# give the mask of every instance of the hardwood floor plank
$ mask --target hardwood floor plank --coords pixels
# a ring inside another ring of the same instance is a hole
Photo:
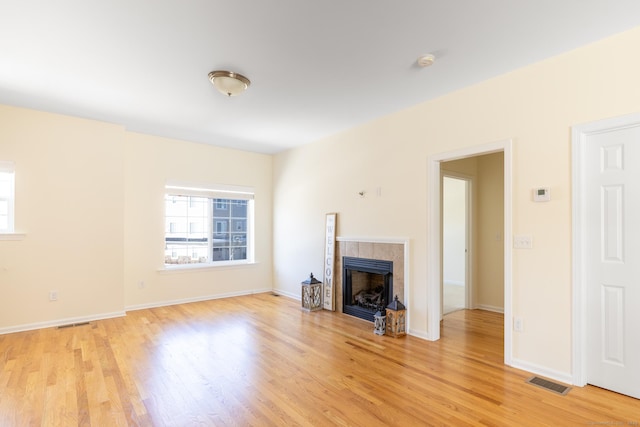
[[[398,339],[373,334],[373,324],[346,315],[324,311],[309,313],[301,310],[296,300],[264,294],[133,311],[125,317],[93,322],[89,325],[60,329],[53,328],[0,336],[0,425],[93,426],[200,426],[325,426],[412,425],[439,426],[585,425],[591,423],[630,425],[640,422],[640,401],[594,387],[575,387],[564,397],[525,383],[532,374],[503,365],[503,319],[501,314],[479,311],[458,311],[444,317],[441,341],[429,342],[409,336]]]
[[[89,402],[86,383],[84,363],[82,359],[82,350],[79,348],[73,350],[75,363],[75,369],[74,373],[75,383],[77,415],[78,425],[91,425],[89,410]]]

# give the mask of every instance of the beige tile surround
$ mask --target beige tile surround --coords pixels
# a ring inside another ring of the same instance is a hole
[[[336,255],[334,273],[335,306],[337,312],[342,312],[342,256],[384,260],[393,262],[393,273],[392,277],[393,289],[393,294],[398,296],[399,301],[406,305],[404,298],[404,274],[405,268],[404,264],[405,256],[404,251],[406,246],[402,243],[373,242],[353,241],[338,241],[336,244]]]

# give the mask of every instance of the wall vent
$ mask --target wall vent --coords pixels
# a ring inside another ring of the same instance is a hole
[[[530,378],[526,382],[533,385],[537,386],[561,395],[566,395],[570,391],[571,387],[565,386],[561,384],[557,383],[535,376]]]

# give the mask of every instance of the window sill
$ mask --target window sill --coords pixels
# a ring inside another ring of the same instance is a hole
[[[205,264],[184,264],[166,265],[159,269],[158,270],[159,273],[176,273],[191,272],[207,270],[232,269],[237,268],[244,268],[251,267],[257,264],[256,262],[220,262],[213,264],[209,263]]]
[[[26,233],[0,233],[0,241],[17,241],[22,240],[26,237]]]

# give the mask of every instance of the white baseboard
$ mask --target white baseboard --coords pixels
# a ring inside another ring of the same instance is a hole
[[[300,301],[301,299],[301,294],[299,293],[295,293],[295,294],[288,292],[276,289],[271,290],[276,294],[284,296]]]
[[[124,307],[126,311],[132,311],[144,309],[161,307],[182,304],[205,301],[219,299],[241,296],[270,292],[273,290],[271,289],[255,289],[255,290],[209,295],[197,297],[172,300],[159,301],[150,303],[132,305]]]
[[[429,335],[430,334],[424,333],[426,332],[412,330],[410,329],[407,333],[408,335],[419,338],[425,340],[429,341],[433,341]]]
[[[491,306],[491,305],[478,304],[475,308],[476,309],[484,310],[493,312],[502,313],[504,314],[504,308],[502,307]]]
[[[513,358],[511,362],[510,366],[519,369],[530,372],[536,375],[538,375],[561,382],[567,384],[573,384],[573,376],[569,373],[557,371],[520,360]]]
[[[129,306],[125,307],[125,311],[121,311],[115,312],[68,318],[56,319],[48,321],[25,324],[8,327],[0,328],[0,335],[6,334],[67,325],[81,323],[126,316],[126,312],[129,311],[188,303],[247,295],[270,292],[273,289],[256,289],[254,290],[205,296],[201,297],[181,299],[177,300],[163,301]]]
[[[459,281],[453,280],[443,279],[443,284],[446,285],[463,286],[465,285],[464,281]]]
[[[0,335],[18,332],[21,332],[39,329],[68,325],[72,324],[89,322],[93,321],[126,316],[126,312],[122,311],[106,313],[86,316],[58,319],[48,321],[25,324],[2,328],[0,328]]]

